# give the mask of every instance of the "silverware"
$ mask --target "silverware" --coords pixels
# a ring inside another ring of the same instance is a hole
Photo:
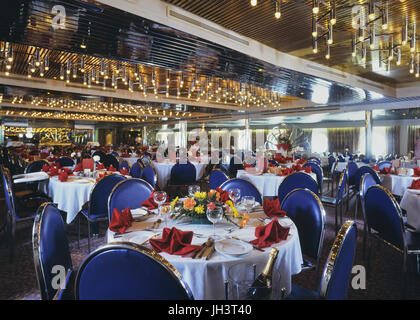
[[[131,231],[127,231],[124,233],[120,233],[118,232],[114,234],[114,238],[118,237],[122,237],[124,235],[133,232]]]
[[[207,243],[207,242],[206,240],[201,246],[203,247],[201,250],[200,248],[200,250],[195,252],[192,256],[193,259],[195,259],[195,257],[199,254],[197,253],[201,252],[202,249],[203,251],[203,249],[206,245]]]
[[[256,248],[256,250],[264,252],[264,250],[260,248],[259,248],[255,245],[250,242],[251,241],[246,241],[241,239],[237,237],[230,237],[233,239],[248,243],[252,245],[255,250]]]
[[[156,234],[149,238],[145,241],[140,244],[141,245],[147,244],[146,243],[150,240],[154,238],[155,238],[161,234],[159,233],[157,234]]]
[[[161,219],[157,219],[154,223],[152,227],[152,229],[157,229],[160,225],[162,221]]]
[[[209,254],[210,256],[210,254],[214,248],[214,240],[211,245],[204,251],[203,257],[207,258],[206,259],[206,261]]]
[[[206,249],[212,245],[213,241],[213,239],[212,238],[208,238],[208,239],[205,243],[203,247],[194,258],[201,258],[206,250]]]
[[[215,251],[215,247],[214,244],[211,252],[210,252],[206,258],[207,261],[211,259],[214,255]]]

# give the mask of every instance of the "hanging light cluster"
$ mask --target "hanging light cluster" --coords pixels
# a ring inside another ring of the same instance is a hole
[[[281,96],[279,92],[250,84],[246,84],[228,79],[198,74],[197,72],[190,72],[174,71],[157,67],[145,66],[138,64],[118,61],[84,55],[69,54],[61,51],[53,61],[49,61],[50,50],[41,50],[36,47],[34,53],[26,55],[28,60],[28,78],[37,74],[41,77],[48,77],[70,83],[70,82],[81,83],[88,88],[99,86],[105,90],[127,89],[131,92],[141,92],[145,98],[153,98],[158,99],[164,97],[181,99],[187,99],[198,102],[203,101],[221,104],[237,105],[241,107],[249,107],[279,108],[281,103]],[[49,68],[52,62],[55,68]],[[50,70],[48,75],[43,72]],[[33,52],[30,46],[28,51]]]
[[[1,42],[0,45],[0,60],[5,66],[5,73],[8,75],[12,67],[13,57],[13,49],[12,45],[8,42]]]
[[[284,0],[272,0],[272,1],[274,4],[274,16],[276,19],[280,19],[281,17],[281,5],[283,1]],[[250,0],[250,5],[253,7],[257,6],[258,2],[257,0]]]
[[[352,19],[352,25],[353,29],[351,41],[351,55],[358,61],[365,65],[368,57],[368,53],[372,54],[376,52],[378,56],[378,63],[379,69],[384,69],[388,74],[391,70],[391,65],[394,61],[398,67],[402,64],[403,57],[407,57],[410,73],[420,77],[420,53],[417,49],[417,44],[416,21],[410,23],[407,14],[400,31],[396,32],[395,24],[392,31],[390,27],[389,14],[389,0],[367,0],[351,7],[358,9],[353,11],[358,13]],[[324,44],[325,59],[331,58],[331,46],[333,43],[333,28],[337,21],[336,12],[342,8],[336,6],[336,0],[330,0],[328,3],[321,0],[313,0],[312,19],[313,52],[318,54],[320,45]]]

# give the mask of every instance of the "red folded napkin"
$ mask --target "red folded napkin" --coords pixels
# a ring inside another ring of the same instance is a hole
[[[244,165],[244,169],[247,168],[253,167],[253,165],[251,164],[245,163]]]
[[[296,172],[302,171],[305,169],[299,164],[294,164],[293,166],[292,164],[292,169]]]
[[[304,167],[304,170],[305,172],[310,174],[311,172],[311,167]]]
[[[116,208],[114,208],[112,218],[110,223],[109,228],[111,231],[118,232],[122,234],[132,225],[133,219],[130,208],[125,208],[122,212]]]
[[[119,170],[121,174],[125,175],[129,175],[129,173],[127,169],[128,168],[123,167],[125,168],[123,168]]]
[[[50,170],[50,166],[46,164],[44,164],[42,168],[43,173],[44,172],[48,172]]]
[[[286,176],[290,174],[295,172],[293,168],[285,168],[281,170],[281,174],[282,176]]]
[[[83,170],[81,161],[80,163],[77,164],[74,170],[74,172],[78,172]]]
[[[420,177],[420,169],[419,167],[415,167],[414,169],[413,167],[414,172],[413,177]]]
[[[96,170],[100,170],[105,169],[105,167],[103,163],[98,163],[96,167]]]
[[[407,189],[415,189],[420,190],[420,179],[415,179],[417,180],[413,180],[409,188]]]
[[[61,164],[59,162],[55,162],[54,164],[59,170],[61,168]]]
[[[108,167],[108,171],[115,172],[116,170],[115,166],[114,168],[112,164]]]
[[[297,163],[302,165],[303,164],[306,162],[306,159],[302,158],[298,160]]]
[[[68,173],[64,170],[62,170],[59,174],[58,179],[60,180],[58,181],[64,182],[68,180]]]
[[[269,198],[264,198],[264,205],[263,203],[264,213],[269,217],[284,217],[286,214],[286,212],[280,208],[280,204],[278,199],[273,200],[267,199]]]
[[[59,173],[59,171],[57,167],[50,167],[49,171],[49,175],[52,176],[58,175]]]
[[[381,174],[383,174],[387,175],[391,173],[391,171],[392,167],[388,167],[390,168],[384,168],[381,170],[380,171]]]
[[[162,239],[149,239],[150,244],[154,250],[158,253],[163,251],[170,254],[186,256],[187,255],[195,252],[202,249],[202,246],[196,245],[190,245],[193,237],[193,231],[183,231],[176,229],[174,226],[172,229],[164,228],[162,234]]]
[[[286,240],[289,233],[290,227],[282,227],[279,223],[277,219],[275,219],[265,226],[256,227],[255,232],[255,236],[258,238],[249,242],[256,245],[259,248],[263,248],[268,247],[283,240]]]
[[[372,166],[372,169],[376,171],[380,171],[379,170],[377,165],[373,165],[375,166]]]
[[[222,190],[219,186],[218,188],[217,186],[216,191],[219,192],[220,196],[220,201],[224,203],[228,200],[230,199],[229,194],[229,192],[227,191]]]
[[[146,207],[147,209],[152,210],[158,208],[158,204],[154,201],[154,192],[156,191],[152,191],[152,192],[148,199],[141,203],[141,207]]]

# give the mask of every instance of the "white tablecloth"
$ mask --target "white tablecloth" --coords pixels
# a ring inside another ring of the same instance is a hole
[[[348,163],[349,162],[338,162],[335,171],[341,172],[346,169],[346,167]],[[363,162],[354,162],[357,164],[358,168],[363,167],[361,166],[366,166],[370,165]]]
[[[129,164],[131,167],[139,158],[137,157],[129,157],[123,158],[125,157],[120,157],[119,160],[126,160]]]
[[[67,214],[66,221],[68,224],[72,222],[82,207],[89,199],[90,192],[95,183],[95,179],[83,178],[70,176],[68,181],[64,182],[59,181],[58,176],[54,176],[47,181],[39,183],[39,188],[51,198],[52,198],[53,202],[57,204],[59,209],[65,211]]]
[[[420,190],[412,189],[406,189],[402,198],[400,205],[402,209],[406,210],[407,214],[407,224],[415,228],[416,232],[420,232]]]
[[[13,176],[13,183],[17,184],[20,183],[24,183],[41,181],[45,180],[49,178],[49,175],[45,172],[34,172],[32,173],[31,173],[16,175]]]
[[[204,259],[196,259],[163,253],[159,253],[165,258],[179,271],[183,278],[190,288],[196,300],[220,299],[224,299],[224,281],[228,279],[228,270],[233,265],[244,262],[250,265],[256,264],[257,272],[261,272],[269,257],[270,248],[265,248],[263,252],[254,250],[245,256],[241,257],[229,257],[216,252],[212,259],[207,261]],[[288,239],[275,245],[279,250],[273,273],[273,287],[281,288],[285,287],[290,294],[291,284],[291,275],[298,274],[301,270],[301,265],[303,261],[297,228],[288,218],[282,218],[278,221],[286,226],[291,224]],[[223,235],[234,236],[246,241],[255,239],[255,226],[259,222],[252,217],[262,216],[266,217],[263,212],[249,214],[251,218],[248,226],[242,229],[235,228],[234,232],[228,233],[227,229],[232,227],[232,224],[222,223],[216,225],[216,234],[223,236]],[[192,231],[203,236],[199,237],[193,236],[192,244],[201,245],[209,236],[213,235],[213,225],[176,224],[176,228],[186,231]],[[142,231],[136,231],[128,233],[114,240],[114,233],[108,229],[107,238],[107,242],[118,241],[127,241],[136,242],[136,236],[141,235]],[[144,222],[135,222],[129,230],[138,230],[148,226],[152,225],[152,221],[156,220],[156,216]],[[169,221],[168,227],[174,226],[173,221]]]
[[[269,173],[265,173],[261,175],[254,175],[250,174],[243,170],[238,170],[236,177],[242,179],[249,181],[255,185],[263,196],[278,196],[278,189],[280,184],[284,180],[285,176],[279,176]],[[311,176],[316,180],[316,174],[311,172]]]
[[[393,195],[402,196],[403,196],[405,191],[411,184],[413,180],[419,179],[419,177],[406,176],[394,175],[395,174],[384,175],[380,174],[379,176],[381,177],[382,181],[382,186],[390,190]]]
[[[153,161],[153,165],[155,169],[157,175],[158,185],[162,191],[163,190],[165,189],[170,179],[171,170],[175,163],[167,161],[163,162],[159,162]],[[195,166],[196,172],[196,180],[198,181],[203,175],[205,171],[207,164],[202,163],[190,162]]]

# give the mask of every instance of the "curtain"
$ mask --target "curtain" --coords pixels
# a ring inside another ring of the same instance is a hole
[[[339,152],[344,153],[346,148],[352,153],[358,150],[359,138],[360,132],[360,128],[328,128],[328,144],[329,152]]]
[[[386,127],[387,150],[387,154],[399,154],[400,146],[400,129],[399,125],[394,127]]]
[[[303,143],[299,146],[303,148],[305,152],[310,152],[311,150],[312,133],[312,129],[303,129],[302,132],[302,139]]]
[[[420,126],[408,126],[408,152],[413,151],[414,154],[416,141],[420,138]]]

